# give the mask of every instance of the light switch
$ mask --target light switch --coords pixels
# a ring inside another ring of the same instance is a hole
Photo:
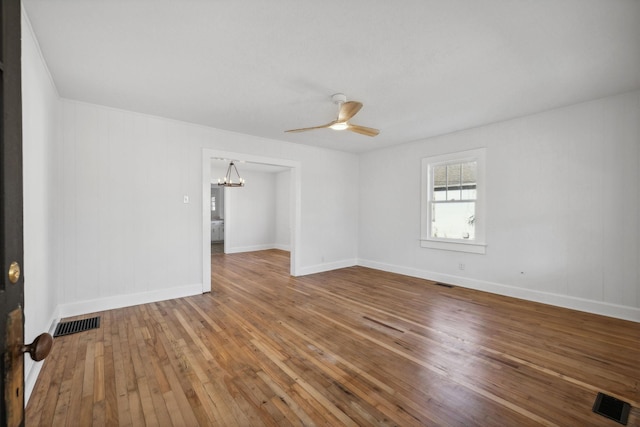
[[[184,204],[188,204],[189,202],[189,197],[188,195],[184,195],[183,202]]]

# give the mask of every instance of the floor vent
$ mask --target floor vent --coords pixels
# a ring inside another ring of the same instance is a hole
[[[100,317],[94,317],[92,318],[58,323],[58,324],[54,333],[54,337],[62,336],[85,331],[92,329],[100,328]]]
[[[592,409],[596,413],[613,420],[621,424],[626,425],[628,420],[628,416],[630,411],[630,404],[613,397],[600,392],[597,396]]]

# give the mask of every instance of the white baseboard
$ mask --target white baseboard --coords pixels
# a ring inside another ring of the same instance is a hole
[[[323,272],[334,270],[342,268],[351,267],[357,265],[357,259],[349,259],[328,263],[324,263],[311,266],[301,267],[298,270],[297,275],[301,276]]]
[[[279,244],[277,243],[270,244],[266,244],[249,246],[230,248],[226,249],[226,253],[236,253],[251,252],[265,250],[273,249],[277,249],[285,251],[290,252],[290,245]]]
[[[202,284],[195,284],[185,286],[140,293],[120,295],[70,303],[60,305],[58,310],[60,318],[82,315],[91,313],[136,305],[202,294]]]
[[[29,401],[31,395],[33,391],[40,372],[43,366],[44,362],[34,362],[25,372],[24,394],[25,398],[24,404],[26,409],[26,407]]]
[[[275,244],[261,244],[263,245],[258,245],[239,247],[230,248],[226,248],[225,252],[229,254],[232,253],[236,253],[249,252],[265,250],[272,249],[276,249]]]
[[[614,304],[564,295],[515,287],[498,283],[445,274],[373,261],[369,260],[359,259],[357,265],[394,273],[450,284],[463,287],[497,294],[576,310],[640,323],[640,309],[638,308]]]

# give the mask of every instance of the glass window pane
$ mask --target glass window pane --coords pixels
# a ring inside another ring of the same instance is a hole
[[[447,166],[445,165],[437,165],[433,167],[433,179],[434,187],[445,187],[446,185],[446,172]]]
[[[474,186],[476,182],[477,170],[477,161],[472,161],[474,162],[469,162],[461,164],[462,170],[462,174],[463,184],[467,185],[470,184],[474,184]]]
[[[476,200],[476,191],[475,186],[472,188],[468,188],[468,184],[467,186],[466,184],[462,191],[462,200]]]
[[[459,203],[436,203],[432,204],[432,214],[431,237],[455,239],[475,240],[475,202],[461,202]]]
[[[446,200],[446,165],[437,165],[432,168],[433,195],[433,199],[439,201]]]
[[[461,164],[451,164],[447,166],[447,190],[448,188],[447,200],[460,200],[461,198],[460,188],[461,182]]]
[[[472,161],[474,162],[461,163],[462,177],[462,200],[476,200],[476,187],[477,165],[477,161]]]
[[[441,187],[443,188],[438,188],[434,189],[433,196],[433,200],[436,201],[445,201],[446,199],[447,192],[445,187]]]

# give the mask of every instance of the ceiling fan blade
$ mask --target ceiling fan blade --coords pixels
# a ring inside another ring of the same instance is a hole
[[[359,102],[355,101],[349,101],[341,104],[339,112],[337,122],[345,122],[352,118],[362,108],[363,104]]]
[[[377,129],[355,125],[350,124],[347,130],[355,132],[364,135],[372,137],[377,135],[381,132]]]
[[[334,121],[327,124],[319,126],[303,128],[287,130],[284,132],[291,133],[301,132],[318,129],[328,128],[335,123],[337,123]]]

